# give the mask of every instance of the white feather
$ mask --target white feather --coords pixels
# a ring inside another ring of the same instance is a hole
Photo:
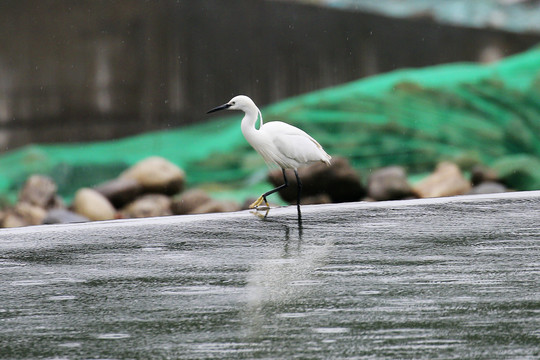
[[[275,121],[264,124],[260,111],[252,100],[246,96],[241,95],[233,98],[227,105],[229,110],[241,110],[245,112],[245,116],[242,120],[241,127],[243,134],[246,139],[252,146],[264,159],[269,164],[276,164],[282,168],[287,169],[296,169],[302,166],[321,161],[329,165],[331,157],[327,154],[319,143],[309,135],[302,130],[284,122]],[[258,117],[260,117],[260,128],[256,129],[255,124]]]

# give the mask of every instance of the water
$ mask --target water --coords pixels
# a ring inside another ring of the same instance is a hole
[[[294,358],[337,359],[540,359],[540,191],[499,195],[396,202],[364,203],[304,207],[300,224],[294,207],[274,209],[263,219],[249,212],[119,221],[0,230],[0,355],[6,359],[54,358],[59,359],[235,359],[240,358],[289,359]]]

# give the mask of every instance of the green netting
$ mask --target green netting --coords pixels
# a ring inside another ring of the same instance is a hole
[[[353,166],[361,172],[389,165],[404,165],[412,176],[433,170],[438,161],[455,160],[463,165],[480,163],[495,167],[517,190],[540,189],[540,49],[536,48],[493,65],[453,64],[413,70],[401,70],[292,98],[263,109],[265,121],[282,120],[300,127],[317,139],[331,155],[348,157]],[[68,198],[81,186],[91,186],[117,176],[119,172],[141,159],[151,155],[163,156],[186,170],[189,186],[205,186],[213,192],[242,200],[248,195],[255,195],[265,184],[266,165],[243,138],[240,129],[241,113],[237,113],[204,124],[151,133],[114,141],[66,145],[32,145],[0,156],[0,193],[12,201],[23,181],[32,173],[48,174],[58,183],[61,194]],[[201,109],[201,119],[205,118],[205,109]]]

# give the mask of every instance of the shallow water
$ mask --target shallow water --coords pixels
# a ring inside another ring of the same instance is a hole
[[[499,195],[396,202],[364,203],[304,207],[300,224],[294,207],[273,209],[262,219],[249,212],[22,228],[0,232],[0,357],[15,359],[42,358],[93,359],[159,358],[206,359],[262,358],[367,359],[538,359],[540,350],[540,191]]]

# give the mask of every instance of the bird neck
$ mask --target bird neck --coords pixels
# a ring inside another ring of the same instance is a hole
[[[242,120],[241,127],[242,132],[244,135],[254,133],[258,131],[255,125],[258,118],[260,117],[260,121],[259,130],[263,124],[263,120],[262,115],[257,107],[255,107],[245,110],[245,115]]]

